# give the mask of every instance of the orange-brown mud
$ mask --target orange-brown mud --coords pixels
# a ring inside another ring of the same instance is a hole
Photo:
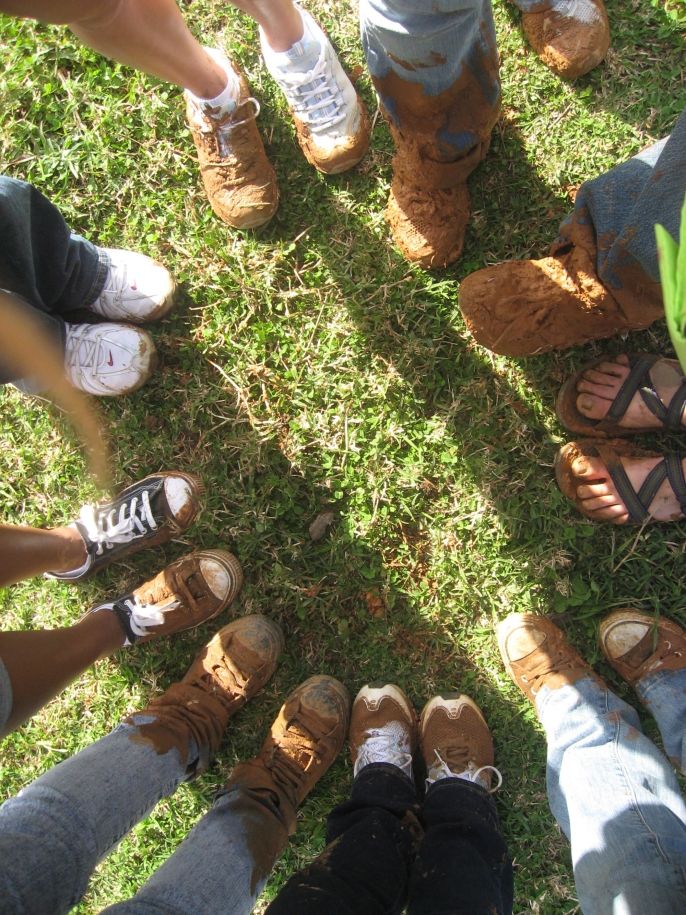
[[[369,145],[371,130],[371,123],[365,107],[358,97],[359,123],[357,132],[348,138],[346,143],[338,142],[335,148],[325,152],[317,142],[317,138],[312,136],[309,126],[293,114],[296,131],[299,144],[308,162],[320,171],[326,174],[337,174],[352,168],[359,163],[366,153]]]
[[[582,22],[558,13],[551,9],[538,12],[528,12],[522,14],[522,26],[528,40],[534,50],[551,70],[564,79],[572,80],[588,72],[601,62],[607,53],[610,43],[610,34],[608,17],[602,0],[595,0],[597,18],[590,22]]]

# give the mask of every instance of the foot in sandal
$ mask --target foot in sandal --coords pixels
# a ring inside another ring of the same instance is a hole
[[[573,432],[597,435],[622,435],[656,429],[681,430],[684,425],[684,410],[686,403],[686,380],[677,361],[649,354],[621,354],[615,357],[603,357],[588,364],[564,383],[557,400],[557,414],[562,424]]]
[[[618,524],[677,520],[686,516],[686,452],[669,452],[659,454],[634,447],[620,440],[587,439],[568,443],[558,453],[555,466],[557,480],[561,490],[574,503],[581,513],[593,520]]]

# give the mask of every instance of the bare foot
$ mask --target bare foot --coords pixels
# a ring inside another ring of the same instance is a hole
[[[629,360],[626,354],[620,354],[613,360],[609,360],[585,371],[577,384],[578,395],[576,401],[577,410],[589,419],[600,420],[604,418],[630,372]],[[650,380],[666,408],[683,381],[683,374],[678,362],[670,359],[659,359],[650,370]],[[652,429],[664,427],[662,422],[648,408],[641,394],[637,392],[633,397],[624,415],[617,421],[617,425],[624,427]],[[684,410],[680,421],[684,424]]]
[[[581,503],[580,508],[584,514],[598,521],[607,521],[617,524],[625,524],[630,518],[626,507],[620,498],[604,462],[600,457],[580,456],[572,461],[571,468],[577,486],[576,493]],[[668,480],[666,478],[658,489],[656,494],[649,507],[650,516],[657,521],[670,521],[684,518],[681,508]],[[637,492],[650,472],[663,458],[659,457],[641,457],[621,456],[620,460],[631,484]],[[686,471],[686,461],[682,461],[682,465]]]

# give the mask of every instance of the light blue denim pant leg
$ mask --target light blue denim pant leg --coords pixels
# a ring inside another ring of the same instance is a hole
[[[642,732],[636,711],[591,677],[554,689],[542,688],[537,699],[537,709],[548,739],[547,787],[551,811],[570,841],[577,892],[583,915],[672,915],[686,911],[686,809],[673,771],[666,758]]]
[[[686,669],[675,671],[664,670],[644,676],[635,687],[636,692],[655,719],[659,727],[665,751],[673,764],[686,775]]]
[[[132,899],[107,907],[106,915],[247,915],[251,912],[273,866],[288,841],[288,832],[285,819],[269,793],[236,785],[219,795],[212,808],[197,824],[177,850]]]
[[[360,0],[360,23],[362,40],[370,73],[389,121],[404,140],[417,142],[423,157],[440,163],[469,158],[468,167],[461,170],[461,181],[486,153],[492,127],[498,115],[500,95],[496,41],[490,0],[366,0]]]

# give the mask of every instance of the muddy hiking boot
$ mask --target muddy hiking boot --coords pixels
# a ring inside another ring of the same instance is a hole
[[[187,120],[197,151],[201,174],[210,205],[219,218],[232,227],[245,229],[258,227],[269,221],[276,211],[278,204],[278,188],[275,172],[268,159],[255,122],[261,107],[251,95],[246,78],[236,64],[214,49],[209,49],[215,59],[221,59],[222,66],[233,71],[240,86],[239,98],[231,111],[215,111],[203,105],[189,92],[185,92]]]
[[[398,767],[408,778],[413,779],[413,754],[417,746],[417,718],[411,703],[403,691],[393,684],[369,684],[362,687],[353,703],[349,733],[350,752],[355,777],[365,766],[375,763],[386,763]]]
[[[82,507],[78,518],[72,525],[82,537],[88,557],[82,566],[73,570],[48,572],[45,577],[71,581],[83,580],[114,562],[128,557],[146,548],[164,544],[187,529],[195,519],[200,507],[200,498],[206,488],[198,476],[178,471],[153,474],[124,489],[113,500]]]
[[[563,79],[572,80],[589,72],[605,58],[610,45],[609,21],[603,0],[554,0],[548,9],[537,12],[522,12],[522,26],[529,43],[545,65]]]
[[[662,617],[629,609],[616,610],[601,622],[599,636],[601,648],[607,661],[626,682],[634,687],[645,675],[664,671],[686,670],[686,632],[681,626]]]
[[[266,791],[280,809],[290,834],[295,830],[296,810],[337,757],[342,747],[348,728],[350,700],[347,690],[338,680],[327,676],[314,676],[299,686],[287,697],[257,757],[236,765],[228,780],[226,788],[239,785],[253,791]]]
[[[563,349],[631,330],[645,328],[664,315],[662,305],[654,300],[650,283],[640,284],[632,293],[632,301],[617,296],[602,284],[596,273],[595,253],[571,243],[559,247],[556,255],[536,260],[509,261],[476,271],[465,278],[460,285],[458,303],[467,326],[477,343],[498,354],[514,356],[534,355],[554,349]]]
[[[144,710],[129,717],[126,722],[136,726],[141,738],[148,740],[159,750],[177,747],[187,762],[190,740],[194,743],[198,756],[189,767],[188,778],[193,777],[206,769],[212,756],[218,749],[229,719],[268,682],[273,674],[284,645],[283,631],[276,623],[261,615],[256,614],[241,617],[219,630],[199,654],[181,681],[173,685]]]
[[[433,698],[426,704],[422,712],[419,726],[421,750],[427,772],[427,787],[439,780],[448,777],[458,777],[478,784],[489,791],[495,791],[502,784],[502,776],[494,766],[493,744],[489,728],[479,708],[471,698],[457,693],[448,693]],[[490,788],[493,773],[498,778],[495,788]]]
[[[533,614],[512,614],[498,624],[496,631],[500,653],[509,676],[535,707],[536,697],[543,686],[553,689],[574,683],[583,678],[590,677],[603,686],[604,682],[568,642],[563,632],[547,618]]]
[[[158,637],[171,635],[204,623],[218,615],[235,599],[243,583],[243,573],[239,562],[231,553],[221,550],[207,550],[192,553],[171,564],[155,577],[134,590],[111,601],[102,602],[91,609],[89,613],[111,611],[117,616],[125,636],[123,646],[127,647],[137,642],[145,642]]]

